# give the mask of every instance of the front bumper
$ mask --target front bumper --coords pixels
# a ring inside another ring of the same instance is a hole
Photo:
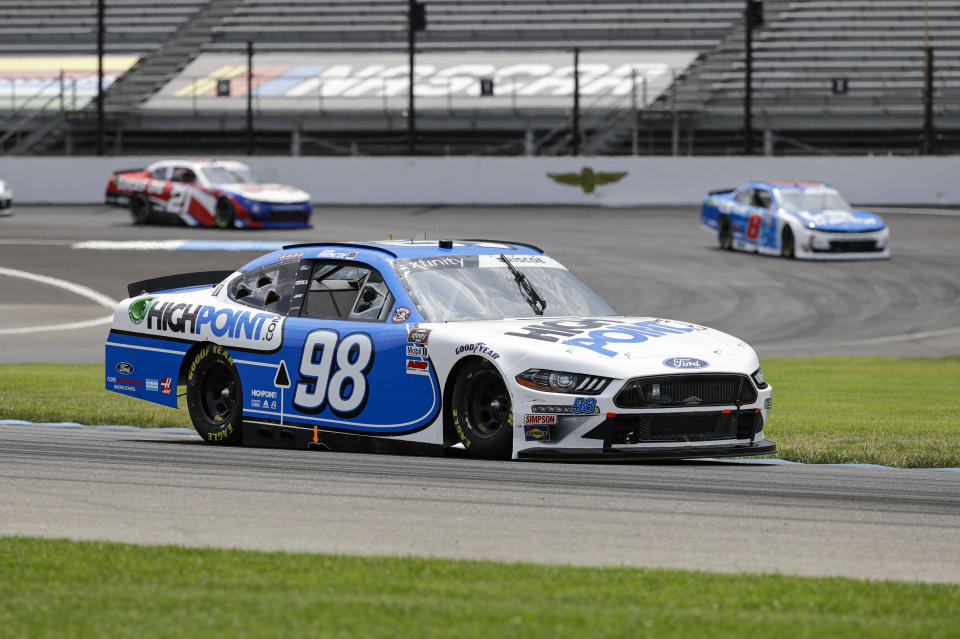
[[[881,230],[859,233],[829,232],[817,230],[804,230],[798,243],[796,254],[799,258],[818,260],[848,260],[871,259],[886,259],[890,258],[889,229],[885,228]]]
[[[545,447],[541,448],[530,448],[519,451],[517,459],[535,461],[580,462],[612,462],[653,461],[753,456],[774,454],[778,451],[774,442],[763,439],[755,442],[727,445],[642,448],[600,448],[596,449]]]

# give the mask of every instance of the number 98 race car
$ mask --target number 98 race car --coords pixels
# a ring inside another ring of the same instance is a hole
[[[312,208],[310,194],[291,186],[261,183],[248,166],[237,161],[185,160],[167,160],[154,163],[144,169],[133,169],[114,173],[108,182],[105,197],[106,204],[129,208],[134,224],[140,225],[165,221],[176,221],[191,226],[254,228],[292,228],[308,226]]]
[[[817,259],[884,259],[890,257],[889,230],[879,216],[865,211],[854,210],[835,189],[822,183],[808,182],[751,182],[734,189],[727,189],[711,192],[705,200],[701,212],[701,227],[716,234],[721,248],[728,250],[735,249],[790,258]]]
[[[474,240],[427,242],[330,243],[290,245],[251,262],[235,272],[192,273],[132,283],[128,298],[118,305],[105,348],[106,389],[175,408],[182,388],[194,427],[207,443],[435,454],[459,444],[472,456],[505,459],[655,459],[760,455],[776,452],[762,432],[772,405],[772,389],[765,380],[754,350],[737,338],[691,323],[646,317],[624,317],[555,260],[536,247],[513,242]]]

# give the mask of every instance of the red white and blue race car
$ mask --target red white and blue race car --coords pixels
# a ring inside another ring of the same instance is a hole
[[[8,216],[13,214],[13,193],[12,191],[4,180],[0,179],[0,216]]]
[[[701,227],[716,234],[721,248],[728,250],[734,249],[790,258],[819,259],[884,259],[890,257],[889,230],[882,219],[873,213],[853,209],[833,187],[819,182],[772,181],[747,183],[735,189],[712,191],[704,201],[701,212]]]
[[[471,456],[507,459],[654,459],[762,455],[777,450],[763,435],[773,399],[754,349],[735,337],[691,323],[648,317],[624,317],[563,266],[536,247],[518,243],[478,240],[426,242],[326,243],[289,245],[232,271],[169,276],[128,285],[129,298],[118,304],[105,348],[107,390],[175,408],[183,394],[197,433],[208,443],[344,450],[438,453],[459,445]]]
[[[254,228],[291,228],[308,226],[312,209],[311,196],[299,188],[277,184],[261,183],[246,164],[236,161],[186,160],[163,160],[144,168],[115,172],[108,182],[105,199],[107,204],[129,208],[135,225],[166,221],[178,221],[191,226]]]

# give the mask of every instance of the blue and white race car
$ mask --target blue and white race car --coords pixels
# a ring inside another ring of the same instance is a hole
[[[434,454],[458,445],[477,457],[589,459],[678,458],[760,455],[776,452],[762,432],[772,406],[772,389],[765,380],[755,351],[739,339],[698,325],[650,317],[624,317],[555,260],[536,247],[513,242],[474,240],[321,244],[290,245],[250,262],[239,270],[163,277],[129,285],[130,297],[118,305],[105,348],[106,389],[175,408],[182,393],[197,432],[209,443]]]
[[[884,259],[890,257],[889,230],[882,219],[873,213],[853,209],[835,189],[823,183],[774,181],[747,183],[735,189],[712,191],[704,201],[701,212],[701,227],[717,234],[720,246],[727,250],[735,249],[790,258],[819,259]]]

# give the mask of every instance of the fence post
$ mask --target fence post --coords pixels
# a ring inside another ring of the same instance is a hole
[[[632,79],[631,92],[632,121],[631,136],[631,148],[632,156],[636,157],[638,154],[638,146],[639,142],[638,137],[639,134],[637,121],[639,116],[637,98],[637,75],[636,68],[632,66],[631,71],[631,81]]]

